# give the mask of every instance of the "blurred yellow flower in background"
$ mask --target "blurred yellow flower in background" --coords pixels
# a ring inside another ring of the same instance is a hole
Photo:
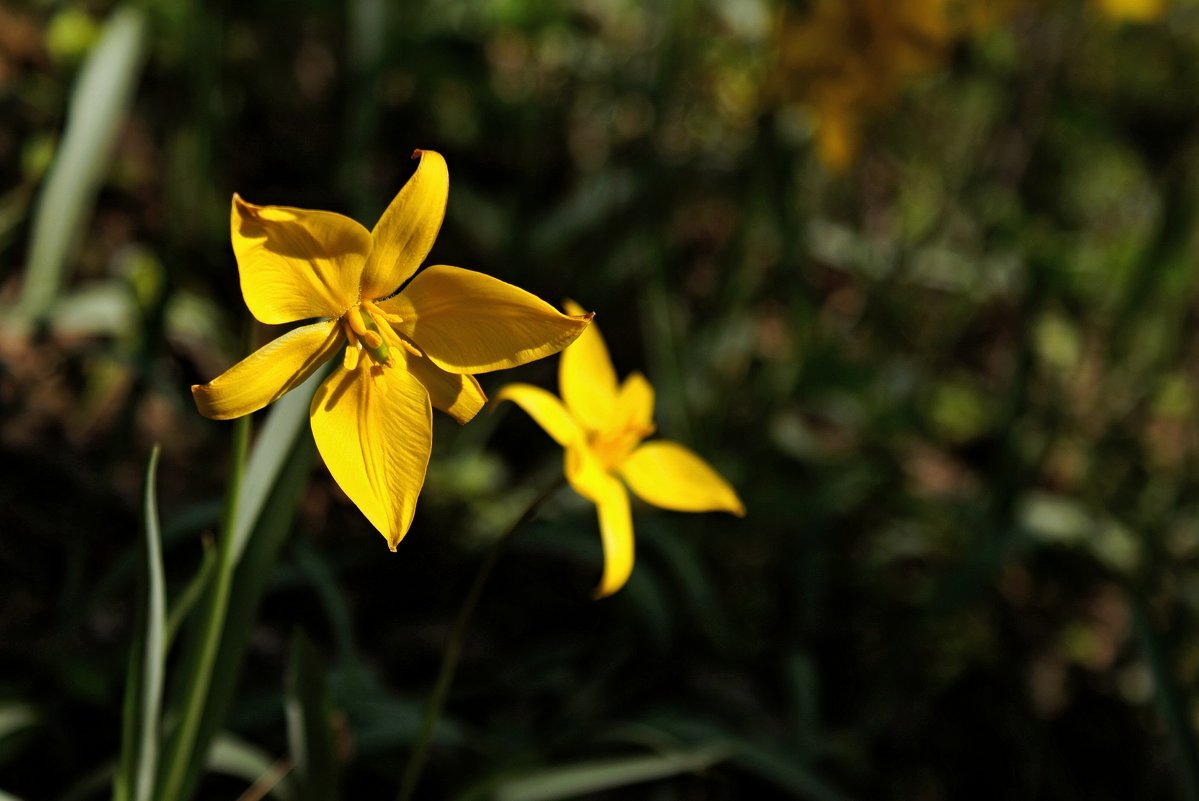
[[[800,101],[814,116],[817,154],[830,169],[844,170],[851,164],[859,151],[863,129],[872,117],[893,106],[909,83],[942,68],[954,44],[970,31],[991,24],[1011,2],[965,4],[956,0],[813,0],[801,14],[785,14],[777,27],[778,72],[775,92],[784,99]]]
[[[636,371],[619,384],[603,338],[594,324],[563,352],[559,375],[561,400],[542,388],[526,384],[508,384],[496,395],[495,402],[513,401],[531,416],[565,451],[565,474],[574,490],[597,505],[605,562],[597,597],[608,596],[623,587],[633,569],[634,551],[632,520],[627,491],[619,479],[623,479],[637,496],[654,506],[686,512],[726,511],[742,517],[746,510],[733,488],[702,458],[678,443],[664,440],[641,442],[655,430],[653,422],[654,390],[645,377]],[[573,316],[583,312],[575,303],[567,302],[566,311]]]
[[[343,366],[321,384],[310,405],[310,422],[318,449],[336,482],[385,538],[393,551],[410,526],[431,451],[433,407],[446,412],[462,424],[472,419],[487,400],[472,374],[511,367],[558,352],[586,329],[591,315],[566,316],[532,294],[487,275],[454,267],[432,266],[420,273],[397,296],[388,296],[412,276],[428,254],[441,226],[448,197],[448,171],[444,159],[434,151],[415,151],[419,166],[370,232],[353,220],[336,213],[251,204],[234,195],[230,227],[243,296],[251,313],[264,324],[282,324],[318,318],[275,339],[207,384],[191,387],[199,411],[209,418],[225,420],[255,412],[299,385],[344,346]]]
[[[1100,12],[1113,20],[1135,22],[1153,22],[1159,20],[1165,15],[1167,8],[1167,0],[1093,0]]]

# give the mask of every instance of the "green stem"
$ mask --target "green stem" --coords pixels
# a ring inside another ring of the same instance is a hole
[[[230,482],[222,517],[217,558],[217,574],[209,593],[203,623],[200,650],[191,671],[179,720],[173,737],[163,780],[161,798],[167,801],[178,799],[193,759],[198,758],[193,753],[202,716],[206,703],[226,617],[236,561],[233,547],[233,525],[239,500],[250,429],[250,417],[246,416],[235,421]]]
[[[451,687],[469,626],[475,609],[498,560],[508,548],[516,533],[536,512],[544,503],[564,485],[565,478],[561,476],[533,500],[509,528],[498,538],[478,572],[459,611],[444,652],[436,682],[427,704],[413,750],[405,768],[397,801],[411,801],[422,773],[435,729]]]

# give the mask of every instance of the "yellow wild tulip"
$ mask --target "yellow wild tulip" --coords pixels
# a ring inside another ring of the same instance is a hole
[[[620,479],[642,500],[665,509],[690,512],[725,511],[742,517],[746,510],[733,488],[703,459],[680,444],[666,440],[642,441],[656,430],[653,422],[654,390],[642,373],[632,373],[620,385],[599,329],[594,324],[562,353],[559,376],[561,399],[534,385],[508,384],[496,395],[495,402],[513,401],[565,449],[565,475],[574,490],[597,505],[605,563],[597,597],[609,596],[624,586],[633,568],[634,550],[632,519],[628,494]],[[573,316],[583,311],[570,301],[565,308]]]
[[[567,316],[524,290],[480,273],[449,266],[431,266],[413,278],[440,230],[448,198],[448,168],[438,152],[417,150],[418,167],[370,232],[352,219],[330,212],[251,204],[234,195],[231,216],[231,232],[243,297],[251,313],[264,324],[282,324],[319,318],[278,337],[207,384],[191,387],[199,412],[216,420],[234,419],[261,409],[304,381],[345,345],[342,366],[321,383],[310,405],[310,423],[319,452],[339,486],[386,539],[393,552],[409,528],[430,457],[433,407],[447,413],[461,424],[471,420],[487,401],[473,374],[511,367],[561,351],[587,327],[591,314]]]

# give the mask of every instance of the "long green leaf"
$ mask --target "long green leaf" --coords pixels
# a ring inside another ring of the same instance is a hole
[[[495,788],[494,801],[552,801],[575,798],[588,794],[683,774],[702,771],[729,758],[732,750],[722,745],[712,745],[689,751],[680,751],[651,755],[591,761],[553,768],[502,782]]]
[[[307,801],[334,801],[338,797],[336,776],[337,770],[330,700],[321,660],[313,645],[302,632],[296,631],[293,642],[285,703],[289,745],[299,784],[301,798]]]
[[[191,753],[177,797],[189,798],[199,778],[211,740],[222,726],[233,696],[238,671],[262,595],[271,577],[280,547],[289,534],[297,503],[306,483],[315,455],[312,439],[305,428],[295,439],[292,448],[281,461],[282,467],[261,508],[261,513],[252,529],[232,580],[227,607],[238,612],[226,618],[204,706]]]
[[[24,703],[17,702],[0,706],[0,740],[24,729],[37,725],[40,721],[39,714],[34,706]]]
[[[246,466],[238,503],[233,522],[232,554],[235,563],[239,560],[261,515],[270,495],[286,465],[298,436],[307,431],[309,406],[316,389],[328,373],[327,367],[318,371],[306,381],[274,404],[262,428]]]
[[[1192,801],[1199,799],[1199,752],[1186,701],[1178,686],[1170,666],[1166,648],[1159,634],[1155,631],[1149,616],[1147,603],[1141,594],[1135,592],[1130,595],[1134,631],[1150,666],[1160,714],[1173,743],[1182,797]]]
[[[156,499],[156,476],[160,451],[156,445],[150,456],[146,474],[143,507],[144,522],[145,590],[142,616],[143,624],[132,654],[126,689],[122,738],[122,751],[114,786],[114,797],[119,800],[150,801],[153,797],[159,745],[159,726],[165,670],[166,644],[166,606],[161,544],[161,531]]]
[[[281,801],[294,801],[295,795],[292,780],[286,774],[287,766],[272,760],[265,751],[228,733],[222,732],[213,738],[205,766],[211,772],[239,778],[251,784],[266,781],[272,782],[268,792]]]
[[[59,292],[67,261],[86,228],[100,185],[110,165],[110,158],[119,130],[131,103],[144,60],[147,24],[143,10],[130,4],[117,10],[109,19],[100,38],[84,64],[70,99],[64,136],[35,206],[26,275],[18,309],[27,320],[43,317]]]

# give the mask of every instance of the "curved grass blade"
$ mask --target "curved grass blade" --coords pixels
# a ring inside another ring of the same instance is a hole
[[[71,251],[82,237],[102,181],[110,165],[110,157],[120,127],[131,103],[144,60],[147,24],[143,10],[129,4],[115,11],[106,23],[103,33],[82,67],[70,99],[63,138],[35,207],[28,260],[18,311],[25,319],[40,319],[57,296]]]
[[[198,710],[198,722],[189,750],[179,750],[174,798],[189,798],[197,783],[213,738],[222,726],[231,703],[240,664],[255,618],[260,599],[271,577],[279,549],[289,533],[299,497],[302,492],[315,456],[315,448],[305,426],[292,441],[278,463],[279,469],[271,486],[267,487],[257,518],[252,525],[232,575],[225,601],[226,608],[239,610],[237,614],[225,617],[206,689],[205,702]],[[296,388],[288,397],[303,392],[302,388]],[[265,446],[261,435],[256,449]],[[255,461],[252,456],[249,462],[252,470]],[[217,571],[227,569],[220,563]]]
[[[675,751],[652,755],[589,761],[561,767],[550,768],[520,777],[503,781],[494,787],[494,801],[557,801],[683,774],[700,772],[728,759],[733,751],[724,745],[710,745],[687,751]]]
[[[118,800],[149,801],[153,798],[159,745],[159,727],[165,670],[166,642],[166,605],[161,546],[161,531],[156,499],[156,476],[160,450],[156,445],[148,462],[143,500],[145,575],[144,594],[140,614],[143,623],[131,654],[125,697],[121,755],[114,783],[114,798]]]
[[[0,705],[0,740],[18,732],[36,725],[41,721],[36,708],[29,704],[17,702]]]
[[[265,751],[227,732],[221,732],[213,739],[205,767],[211,772],[239,778],[254,786],[269,785],[264,793],[283,801],[295,801],[294,787],[288,775],[291,763],[274,761]]]
[[[337,771],[330,699],[320,658],[314,646],[302,632],[296,631],[293,640],[285,706],[289,745],[302,801],[335,801],[337,797]]]

